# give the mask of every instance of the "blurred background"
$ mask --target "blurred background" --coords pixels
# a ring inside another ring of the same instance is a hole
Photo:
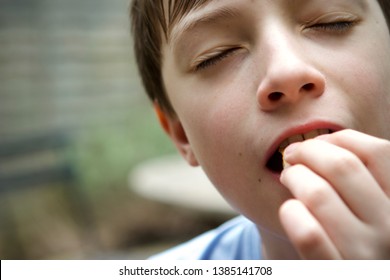
[[[128,0],[0,0],[0,259],[141,259],[216,226],[232,215],[198,210],[149,198],[134,191],[133,181],[128,179],[134,169],[148,160],[175,153],[174,147],[160,129],[153,112],[140,84],[134,61],[128,19]]]

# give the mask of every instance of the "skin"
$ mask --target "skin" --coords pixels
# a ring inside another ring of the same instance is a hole
[[[384,18],[377,1],[336,0],[258,1],[212,0],[185,16],[173,26],[168,41],[164,42],[162,50],[163,58],[162,71],[167,93],[177,115],[171,118],[155,105],[161,123],[184,158],[193,166],[200,165],[218,190],[232,206],[256,224],[262,237],[264,257],[271,259],[341,259],[390,258],[390,142],[390,81],[390,35]],[[285,159],[292,165],[280,174],[273,173],[265,165],[271,154],[286,137],[310,131],[317,128],[330,128],[338,132],[288,146]]]

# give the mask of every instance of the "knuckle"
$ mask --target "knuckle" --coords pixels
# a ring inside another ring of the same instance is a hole
[[[377,251],[373,250],[373,247],[369,247],[369,245],[365,245],[367,246],[358,246],[360,247],[355,249],[356,252],[349,257],[347,258],[349,259],[353,259],[368,260],[372,260],[378,258],[375,252]]]
[[[303,200],[304,198],[305,203],[308,207],[312,209],[321,205],[325,202],[328,201],[329,192],[328,190],[328,186],[324,183],[320,184],[314,185],[310,188],[308,188],[305,194]]]
[[[313,226],[309,227],[308,227],[304,230],[298,235],[296,237],[296,241],[295,239],[296,244],[300,249],[302,252],[306,252],[315,248],[321,244],[322,242],[322,236],[318,228]]]
[[[333,174],[343,175],[352,172],[359,172],[362,166],[362,164],[358,158],[354,155],[350,153],[345,153],[341,155],[330,165],[329,165]]]
[[[388,215],[382,222],[383,227],[381,231],[382,235],[382,239],[385,243],[386,244],[389,251],[390,251],[390,218]]]
[[[390,153],[390,141],[386,139],[382,139],[378,138],[375,143],[374,145],[370,145],[368,148],[370,152],[371,155],[376,156],[389,155]]]
[[[363,259],[367,260],[380,259],[390,259],[390,233],[383,228],[367,228],[360,231],[365,234],[365,238],[361,239],[360,242],[355,243],[354,249],[347,258],[354,259]]]
[[[390,141],[385,139],[379,139],[379,142],[375,151],[375,152],[380,154],[385,153],[386,155],[390,154]]]

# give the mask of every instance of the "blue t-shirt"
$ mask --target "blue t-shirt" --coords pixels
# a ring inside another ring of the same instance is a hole
[[[151,257],[152,260],[258,260],[262,258],[261,253],[261,242],[259,233],[254,223],[253,223],[241,215],[223,224],[217,228],[207,232],[191,240],[166,251]]]

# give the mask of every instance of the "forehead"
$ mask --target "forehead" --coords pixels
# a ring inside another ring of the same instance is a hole
[[[222,5],[227,4],[231,1],[225,0],[163,0],[163,7],[164,11],[163,12],[166,17],[168,23],[175,23],[179,19],[191,12],[191,11],[196,10],[203,8],[208,4],[213,3],[211,4]],[[273,2],[283,2],[293,7],[300,4],[319,0],[273,0]],[[366,0],[336,0],[339,2],[350,2],[361,6],[365,5]],[[250,2],[254,2],[261,1],[266,2],[271,0],[250,0]],[[235,0],[234,3],[238,3],[237,0]],[[321,3],[324,0],[320,0]],[[243,0],[238,0],[239,1]]]
[[[200,24],[217,21],[220,18],[227,18],[235,14],[235,10],[230,7],[233,6],[243,5],[247,2],[254,2],[261,1],[266,2],[271,0],[192,0],[164,0],[164,14],[167,24],[166,36],[169,41],[176,38],[178,34],[192,29]],[[358,6],[363,9],[367,4],[367,0],[333,0],[325,2],[322,0],[272,0],[273,2],[277,3],[282,7],[293,10],[314,3],[330,5],[333,4],[346,4]]]
[[[171,32],[171,31],[175,26],[179,22],[192,11],[196,11],[213,0],[163,0],[162,9],[159,11],[162,13],[162,17],[165,18],[165,22],[166,26],[163,28],[168,38]]]

